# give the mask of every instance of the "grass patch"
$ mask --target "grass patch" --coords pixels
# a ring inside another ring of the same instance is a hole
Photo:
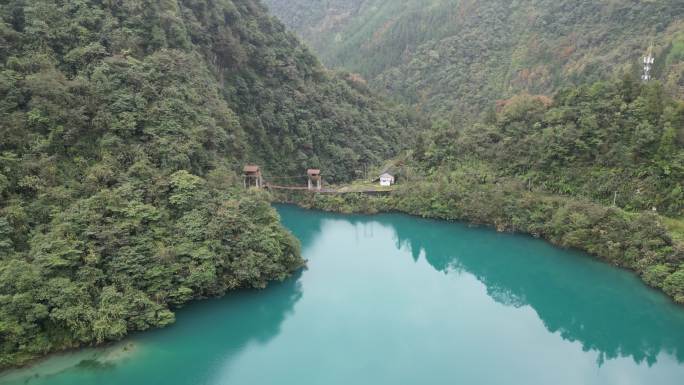
[[[378,182],[360,181],[355,181],[349,184],[337,186],[331,186],[339,192],[354,192],[377,191],[390,191],[394,190],[394,186],[380,186]]]
[[[672,236],[676,241],[684,243],[684,217],[676,218],[662,217],[663,223],[667,228]]]

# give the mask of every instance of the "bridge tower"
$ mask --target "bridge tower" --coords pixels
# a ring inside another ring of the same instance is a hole
[[[252,187],[261,188],[263,185],[263,180],[259,165],[246,165],[243,170],[243,183],[245,188]]]
[[[309,169],[307,170],[308,180],[308,189],[313,191],[314,187],[317,190],[321,190],[321,173],[320,169]]]

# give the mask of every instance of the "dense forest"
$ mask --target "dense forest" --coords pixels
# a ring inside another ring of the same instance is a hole
[[[471,161],[484,162],[494,168],[499,175],[517,177],[530,190],[537,190],[556,195],[580,197],[608,206],[613,204],[630,211],[654,210],[675,218],[684,214],[684,101],[671,98],[659,82],[643,83],[634,77],[626,76],[620,80],[599,82],[589,85],[562,89],[554,98],[521,94],[500,103],[497,111],[490,111],[490,116],[484,122],[470,125],[437,127],[430,138],[419,143],[413,155],[430,170],[445,166],[459,165]]]
[[[121,338],[130,332],[173,323],[173,309],[192,299],[219,295],[240,287],[264,287],[269,280],[282,279],[302,265],[298,243],[281,225],[265,194],[244,191],[237,173],[245,162],[259,162],[268,176],[299,174],[308,166],[322,166],[333,180],[349,180],[362,171],[364,165],[389,157],[411,142],[418,120],[373,96],[364,85],[351,76],[330,72],[255,0],[108,1],[88,0],[5,0],[0,2],[0,301],[0,367],[19,364],[47,352]]]
[[[639,72],[637,64],[651,44],[657,59],[654,74],[671,94],[684,95],[684,3],[678,0],[643,1],[639,0],[596,1],[592,0],[527,0],[514,2],[503,0],[410,0],[404,1],[382,0],[265,0],[266,4],[289,26],[296,30],[321,57],[325,64],[359,73],[367,79],[372,87],[453,122],[480,117],[484,109],[498,99],[506,99],[520,92],[550,95],[564,86],[590,83],[627,72]]]

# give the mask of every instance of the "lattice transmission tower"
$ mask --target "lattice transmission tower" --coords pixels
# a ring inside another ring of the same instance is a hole
[[[643,58],[643,63],[644,67],[642,77],[642,81],[646,82],[650,81],[652,77],[651,73],[655,59],[653,55],[653,45],[651,45],[648,50],[647,54]]]

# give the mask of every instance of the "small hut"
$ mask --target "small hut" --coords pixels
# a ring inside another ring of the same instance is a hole
[[[308,180],[308,188],[309,190],[313,190],[315,185],[315,187],[316,191],[321,189],[321,173],[320,169],[309,169],[307,170]]]
[[[379,176],[380,185],[383,186],[392,186],[395,182],[395,177],[394,175],[389,173],[390,172],[385,172]]]
[[[256,165],[246,165],[243,170],[243,180],[245,189],[253,186],[257,188],[261,188],[263,184],[263,181],[260,169],[260,167]]]

